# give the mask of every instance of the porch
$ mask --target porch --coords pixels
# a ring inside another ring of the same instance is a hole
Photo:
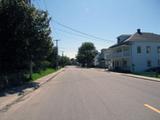
[[[131,63],[130,58],[115,58],[117,59],[113,59],[110,61],[110,65],[109,69],[115,71],[126,72],[130,72],[131,70]]]

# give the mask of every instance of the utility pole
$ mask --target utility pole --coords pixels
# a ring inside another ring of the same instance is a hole
[[[64,51],[62,51],[62,58],[64,55]]]
[[[56,41],[56,53],[57,51],[56,56],[56,68],[58,69],[59,64],[58,55],[58,42],[61,40],[55,39],[57,40],[53,40]]]

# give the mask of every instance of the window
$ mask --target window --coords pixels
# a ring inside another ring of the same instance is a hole
[[[158,59],[158,65],[160,65],[160,59]]]
[[[141,53],[141,47],[139,45],[137,48],[137,53]]]
[[[151,67],[151,61],[149,59],[147,62],[147,66],[150,67]]]
[[[122,50],[127,51],[129,51],[129,49],[130,48],[126,47]]]
[[[123,66],[126,67],[127,65],[127,61],[125,59],[123,62]]]
[[[122,52],[122,49],[117,49],[117,53]]]
[[[148,46],[146,48],[146,53],[150,53],[151,52],[151,48],[152,47]]]
[[[157,47],[157,52],[160,53],[160,47]]]

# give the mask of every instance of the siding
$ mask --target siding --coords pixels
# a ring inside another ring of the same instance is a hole
[[[157,51],[157,47],[160,46],[160,42],[132,42],[132,64],[136,65],[135,66],[134,68],[136,69],[133,69],[137,72],[143,71],[149,68],[148,66],[147,68],[147,60],[151,60],[152,64],[151,68],[152,67],[157,67],[158,65],[158,60],[159,56]],[[146,51],[146,46],[150,46],[151,48],[151,53],[147,54]],[[137,52],[137,47],[140,46],[141,46],[141,52],[139,55]]]

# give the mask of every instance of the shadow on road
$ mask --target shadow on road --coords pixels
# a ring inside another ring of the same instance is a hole
[[[9,95],[16,94],[20,95],[23,94],[26,89],[31,89],[29,88],[37,89],[39,87],[39,83],[33,82],[29,82],[31,83],[27,83],[21,86],[10,88],[0,91],[0,97],[3,97]]]

